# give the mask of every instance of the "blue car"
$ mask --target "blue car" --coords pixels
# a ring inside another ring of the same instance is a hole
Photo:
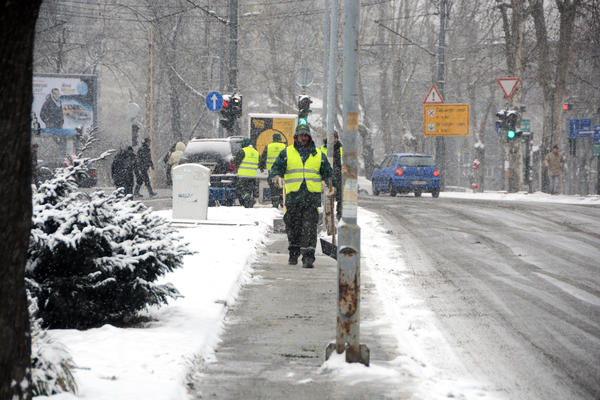
[[[396,196],[397,193],[407,193],[414,192],[415,197],[419,197],[424,192],[431,193],[434,198],[439,197],[440,189],[440,170],[436,165],[432,155],[397,153],[387,155],[373,174],[372,179],[372,193],[377,196],[382,192],[388,193],[392,196]]]

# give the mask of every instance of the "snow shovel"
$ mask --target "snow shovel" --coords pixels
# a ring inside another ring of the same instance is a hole
[[[321,238],[320,240],[322,252],[326,255],[336,260],[337,260],[336,230],[336,223],[334,213],[334,196],[330,196],[325,206],[325,223],[327,234],[332,236],[332,241],[330,242],[325,239]]]

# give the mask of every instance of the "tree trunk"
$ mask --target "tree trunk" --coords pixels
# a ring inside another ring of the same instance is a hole
[[[0,224],[3,228],[0,234],[0,258],[3,264],[0,268],[0,399],[31,399],[30,353],[31,349],[28,309],[24,283],[24,273],[31,220],[31,151],[30,116],[32,100],[32,66],[35,25],[41,0],[19,2],[3,0],[0,7],[0,53],[2,57],[0,63],[0,73],[4,95],[0,99],[1,124],[0,129],[1,154],[0,179]]]
[[[544,100],[544,122],[542,140],[541,157],[542,161],[551,150],[553,144],[560,145],[562,113],[561,105],[564,98],[567,83],[566,79],[572,54],[574,25],[577,8],[580,4],[580,0],[555,0],[560,14],[560,30],[557,57],[557,62],[550,62],[550,48],[544,12],[544,0],[530,0],[531,10],[535,26],[538,55],[538,80],[543,92]],[[547,171],[545,167],[542,173],[542,191],[548,192],[548,182]],[[554,65],[556,65],[555,74],[551,73]]]

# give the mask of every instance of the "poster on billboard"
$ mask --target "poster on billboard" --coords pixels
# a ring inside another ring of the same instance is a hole
[[[78,133],[76,128],[82,129],[82,133],[88,132],[96,122],[96,106],[97,88],[95,75],[51,74],[33,74],[33,83],[32,127],[40,128],[38,133],[56,135],[74,135]]]

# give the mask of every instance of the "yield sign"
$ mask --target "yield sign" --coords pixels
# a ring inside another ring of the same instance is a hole
[[[424,101],[424,104],[443,104],[444,102],[435,85],[432,85],[432,86],[427,95]]]
[[[510,98],[514,91],[517,85],[520,80],[520,78],[499,78],[497,80],[502,89],[504,93],[506,98]]]

